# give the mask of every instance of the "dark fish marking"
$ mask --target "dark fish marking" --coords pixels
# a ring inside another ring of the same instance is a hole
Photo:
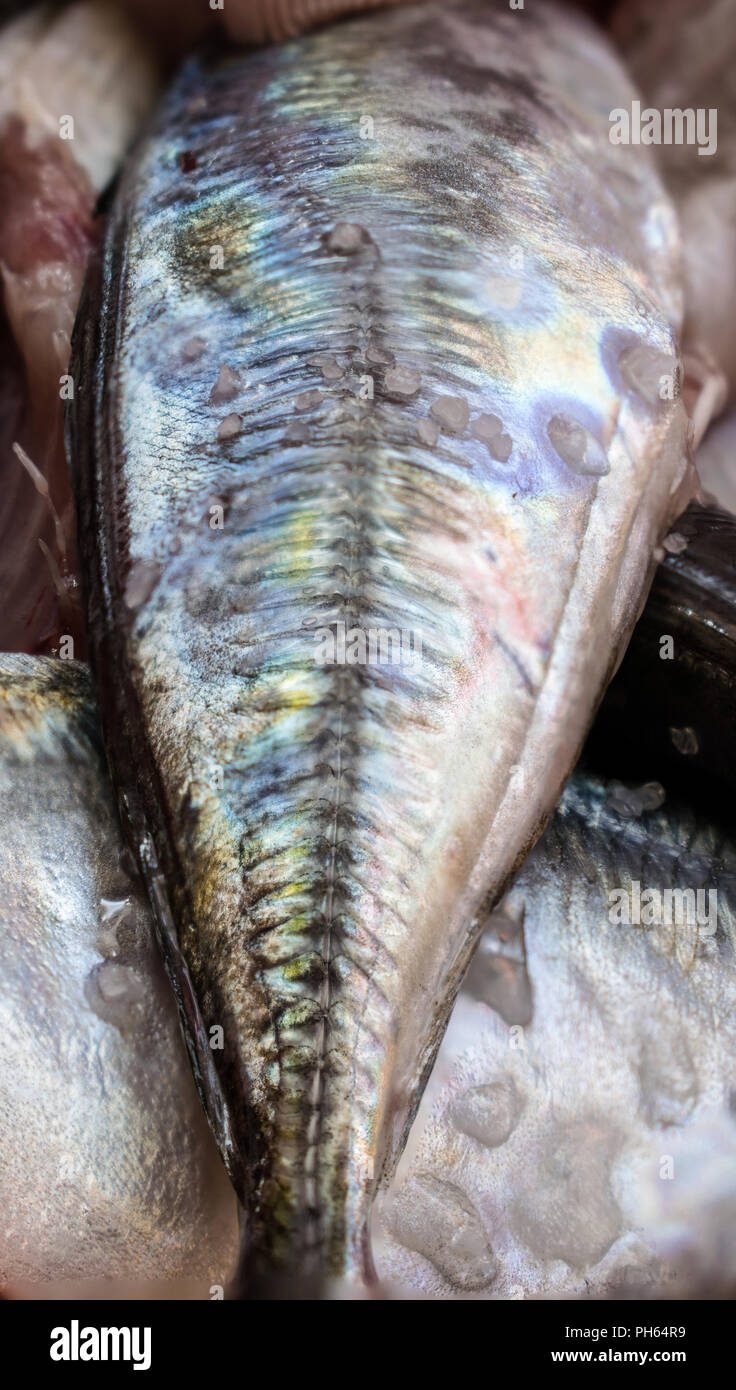
[[[532,682],[520,659],[511,646],[495,631],[494,636],[496,641],[506,657],[510,660],[521,679],[522,683],[529,694],[535,694],[536,692]]]

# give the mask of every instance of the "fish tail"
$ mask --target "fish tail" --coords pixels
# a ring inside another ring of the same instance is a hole
[[[383,1298],[383,1294],[373,1261],[368,1218],[361,1226],[355,1238],[345,1242],[336,1260],[334,1245],[331,1252],[310,1250],[301,1238],[275,1246],[271,1224],[256,1212],[247,1212],[240,1207],[240,1247],[237,1268],[228,1293],[230,1299],[252,1301],[283,1301],[362,1300]]]

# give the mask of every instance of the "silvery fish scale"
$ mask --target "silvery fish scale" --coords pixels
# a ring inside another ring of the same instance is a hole
[[[146,1281],[191,1281],[188,1290],[206,1296],[212,1282],[225,1282],[237,1252],[236,1204],[204,1119],[181,1043],[175,1005],[160,962],[145,894],[123,839],[106,767],[89,669],[81,662],[11,653],[0,655],[0,1026],[4,1059],[0,1079],[0,1198],[4,1213],[0,1235],[0,1277],[4,1297],[128,1297]]]
[[[247,1261],[255,1272],[372,1276],[368,1232],[371,1195],[399,1154],[474,942],[480,901],[494,898],[545,822],[644,597],[653,547],[674,511],[687,464],[685,409],[658,389],[662,377],[676,381],[677,239],[670,207],[645,150],[610,145],[607,114],[634,94],[614,57],[581,17],[464,3],[384,12],[260,53],[191,62],[177,78],[122,184],[78,321],[73,371],[78,384],[71,429],[93,647],[107,737],[122,806],[140,855],[206,1108],[247,1214]]]
[[[376,1260],[382,1276],[410,1297],[516,1299],[727,1298],[736,1276],[733,1212],[736,1201],[736,1132],[733,1079],[736,1050],[736,852],[731,827],[720,822],[712,797],[690,806],[657,786],[624,789],[577,767],[546,830],[499,907],[491,914],[460,993],[404,1157],[373,1218]]]

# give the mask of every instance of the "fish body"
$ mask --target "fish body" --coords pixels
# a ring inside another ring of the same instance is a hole
[[[586,20],[549,7],[524,16],[474,2],[393,10],[255,55],[191,61],[176,80],[122,184],[77,321],[70,434],[96,676],[120,805],[143,869],[208,1115],[247,1215],[244,1280],[372,1280],[368,1224],[373,1193],[398,1158],[476,937],[478,904],[501,887],[543,827],[644,598],[654,545],[681,503],[689,472],[686,415],[676,389],[661,395],[660,379],[677,380],[678,246],[672,211],[645,149],[610,145],[608,113],[633,95],[623,70]]]
[[[4,1214],[0,1239],[0,1284],[11,1291],[85,1280],[157,1285],[177,1278],[206,1298],[212,1283],[226,1284],[237,1249],[236,1204],[200,1107],[181,1040],[175,1003],[159,958],[144,889],[123,838],[104,756],[89,670],[82,663],[4,654],[0,658],[0,1022],[3,1062],[0,1078],[0,1196]]]
[[[732,1103],[736,1051],[736,855],[732,827],[720,825],[708,805],[694,809],[670,797],[633,817],[620,815],[610,782],[577,768],[542,839],[526,861],[512,889],[486,923],[394,1185],[380,1200],[375,1243],[377,1265],[385,1282],[408,1295],[436,1298],[655,1298],[730,1297],[736,1273],[733,1215],[736,1198],[736,1120]]]

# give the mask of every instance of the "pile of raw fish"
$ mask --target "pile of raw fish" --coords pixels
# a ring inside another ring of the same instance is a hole
[[[450,0],[405,5],[233,3],[226,16],[186,17],[172,42],[170,8],[83,1],[10,15],[0,33],[0,920],[0,1201],[0,1280],[7,1298],[77,1290],[183,1297],[682,1297],[729,1292],[736,1281],[736,851],[730,821],[736,657],[736,412],[736,66],[736,0],[631,0],[593,7]],[[612,127],[642,110],[691,109],[696,140],[612,139]]]

